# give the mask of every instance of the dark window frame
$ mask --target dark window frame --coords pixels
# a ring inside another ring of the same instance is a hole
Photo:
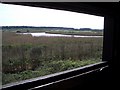
[[[81,3],[77,4],[73,3],[18,3],[8,2],[5,4],[10,4],[25,5],[38,7],[42,7],[56,9],[66,10],[73,11],[81,13],[91,14],[96,15],[103,16],[104,18],[104,28],[103,49],[103,53],[102,62],[101,62],[94,64],[78,68],[71,70],[64,71],[59,73],[52,74],[47,76],[39,77],[34,79],[24,80],[23,81],[9,84],[7,86],[3,86],[2,90],[11,89],[17,89],[15,88],[24,89],[34,89],[35,87],[40,88],[41,88],[45,87],[49,85],[53,82],[56,83],[58,81],[67,79],[71,78],[75,76],[77,77],[77,75],[84,76],[84,74],[86,74],[97,71],[99,72],[104,68],[105,68],[109,67],[111,60],[112,62],[113,56],[113,45],[114,47],[113,40],[113,33],[114,26],[113,21],[114,23],[114,18],[112,18],[113,14],[111,12],[107,12],[106,14],[106,10],[105,10],[101,8],[94,8],[97,6],[92,6],[88,4]],[[108,45],[109,43],[109,47]]]

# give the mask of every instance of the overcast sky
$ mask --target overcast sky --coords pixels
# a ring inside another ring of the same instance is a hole
[[[42,8],[34,7],[24,6],[16,5],[0,4],[0,26],[45,26],[60,27],[64,27],[81,28],[86,28],[99,29],[103,29],[104,25],[104,17],[97,16],[85,14],[73,12],[68,11],[64,11],[51,9]]]

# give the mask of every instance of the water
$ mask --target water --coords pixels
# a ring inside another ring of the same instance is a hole
[[[51,34],[43,32],[39,33],[16,33],[19,34],[25,34],[23,35],[29,34],[33,36],[34,37],[38,37],[42,36],[49,37],[104,37],[102,36],[89,36],[77,35],[69,35],[57,34]]]

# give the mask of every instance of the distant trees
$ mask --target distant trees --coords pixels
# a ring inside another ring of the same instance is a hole
[[[29,33],[29,30],[27,30],[27,33]]]
[[[80,30],[93,30],[90,28],[80,28]]]
[[[24,33],[22,32],[18,30],[17,29],[16,33]],[[31,31],[27,30],[26,33],[29,33]]]
[[[84,30],[82,31],[87,30],[88,32],[88,30],[92,31],[90,30],[97,31],[101,31],[103,29],[98,29],[84,28],[79,28],[79,29],[67,27],[41,27],[37,26],[39,27],[31,26],[2,26],[2,29],[5,30],[5,29],[10,30],[14,30],[18,29],[16,30],[21,29],[37,29],[42,30],[40,29],[44,30],[42,29],[49,30]],[[26,31],[29,32],[29,30]]]
[[[21,31],[16,31],[16,33],[21,33]]]

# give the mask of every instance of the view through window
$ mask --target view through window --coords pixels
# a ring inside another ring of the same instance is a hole
[[[24,80],[41,76],[52,74],[54,73],[72,69],[95,63],[100,62],[102,57],[103,39],[103,35],[104,17],[97,16],[80,13],[60,10],[51,9],[34,7],[22,6],[18,5],[0,4],[0,15],[1,19],[0,20],[0,24],[2,28],[2,81],[3,85],[6,84],[13,82]]]

